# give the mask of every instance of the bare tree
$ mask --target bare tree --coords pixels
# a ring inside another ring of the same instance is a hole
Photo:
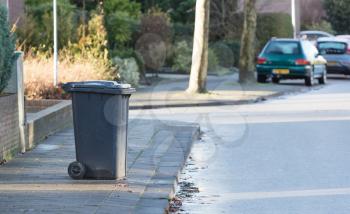
[[[209,26],[209,12],[210,0],[196,0],[196,14],[195,21],[194,40],[193,47],[192,64],[189,85],[187,92],[192,93],[202,93],[206,92],[207,71],[208,67],[208,48]]]
[[[238,15],[237,6],[237,0],[211,0],[210,7],[210,39],[230,39],[235,38],[237,34],[241,35],[237,32],[237,28],[240,24],[239,20],[236,20]]]
[[[244,84],[249,83],[255,82],[254,68],[255,48],[256,31],[257,19],[256,4],[256,0],[245,0],[244,5],[244,23],[241,41],[240,59],[239,66],[240,71],[239,76],[239,82]]]

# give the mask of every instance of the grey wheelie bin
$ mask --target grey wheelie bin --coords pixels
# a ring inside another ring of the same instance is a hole
[[[73,82],[64,84],[62,89],[72,94],[73,117],[76,155],[76,160],[69,165],[68,170],[68,174],[74,179],[103,179],[110,180],[122,178],[126,176],[127,160],[127,133],[128,121],[129,101],[130,95],[136,90],[127,84],[122,84],[112,81],[88,81],[86,82]]]

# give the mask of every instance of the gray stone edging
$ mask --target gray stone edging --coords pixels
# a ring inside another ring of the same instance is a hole
[[[72,118],[71,101],[62,101],[55,105],[54,105],[36,113],[27,113],[26,134],[26,140],[27,138],[26,147],[27,149],[31,149],[41,141],[48,137],[50,135],[67,127],[72,126]]]

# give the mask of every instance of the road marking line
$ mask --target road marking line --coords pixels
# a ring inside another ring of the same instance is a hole
[[[346,195],[350,195],[350,188],[340,188],[336,189],[319,189],[311,190],[289,191],[267,192],[253,192],[231,193],[222,195],[224,200],[247,200],[264,199],[279,198],[300,197],[324,196]]]

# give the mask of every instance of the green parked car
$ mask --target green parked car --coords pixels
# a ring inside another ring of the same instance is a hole
[[[266,83],[268,79],[272,78],[272,83],[279,83],[281,79],[305,79],[305,85],[310,86],[314,85],[316,78],[320,84],[326,84],[327,80],[326,60],[320,55],[316,47],[309,41],[297,39],[271,39],[264,48],[258,58],[256,67],[257,71],[257,81],[261,83]]]

